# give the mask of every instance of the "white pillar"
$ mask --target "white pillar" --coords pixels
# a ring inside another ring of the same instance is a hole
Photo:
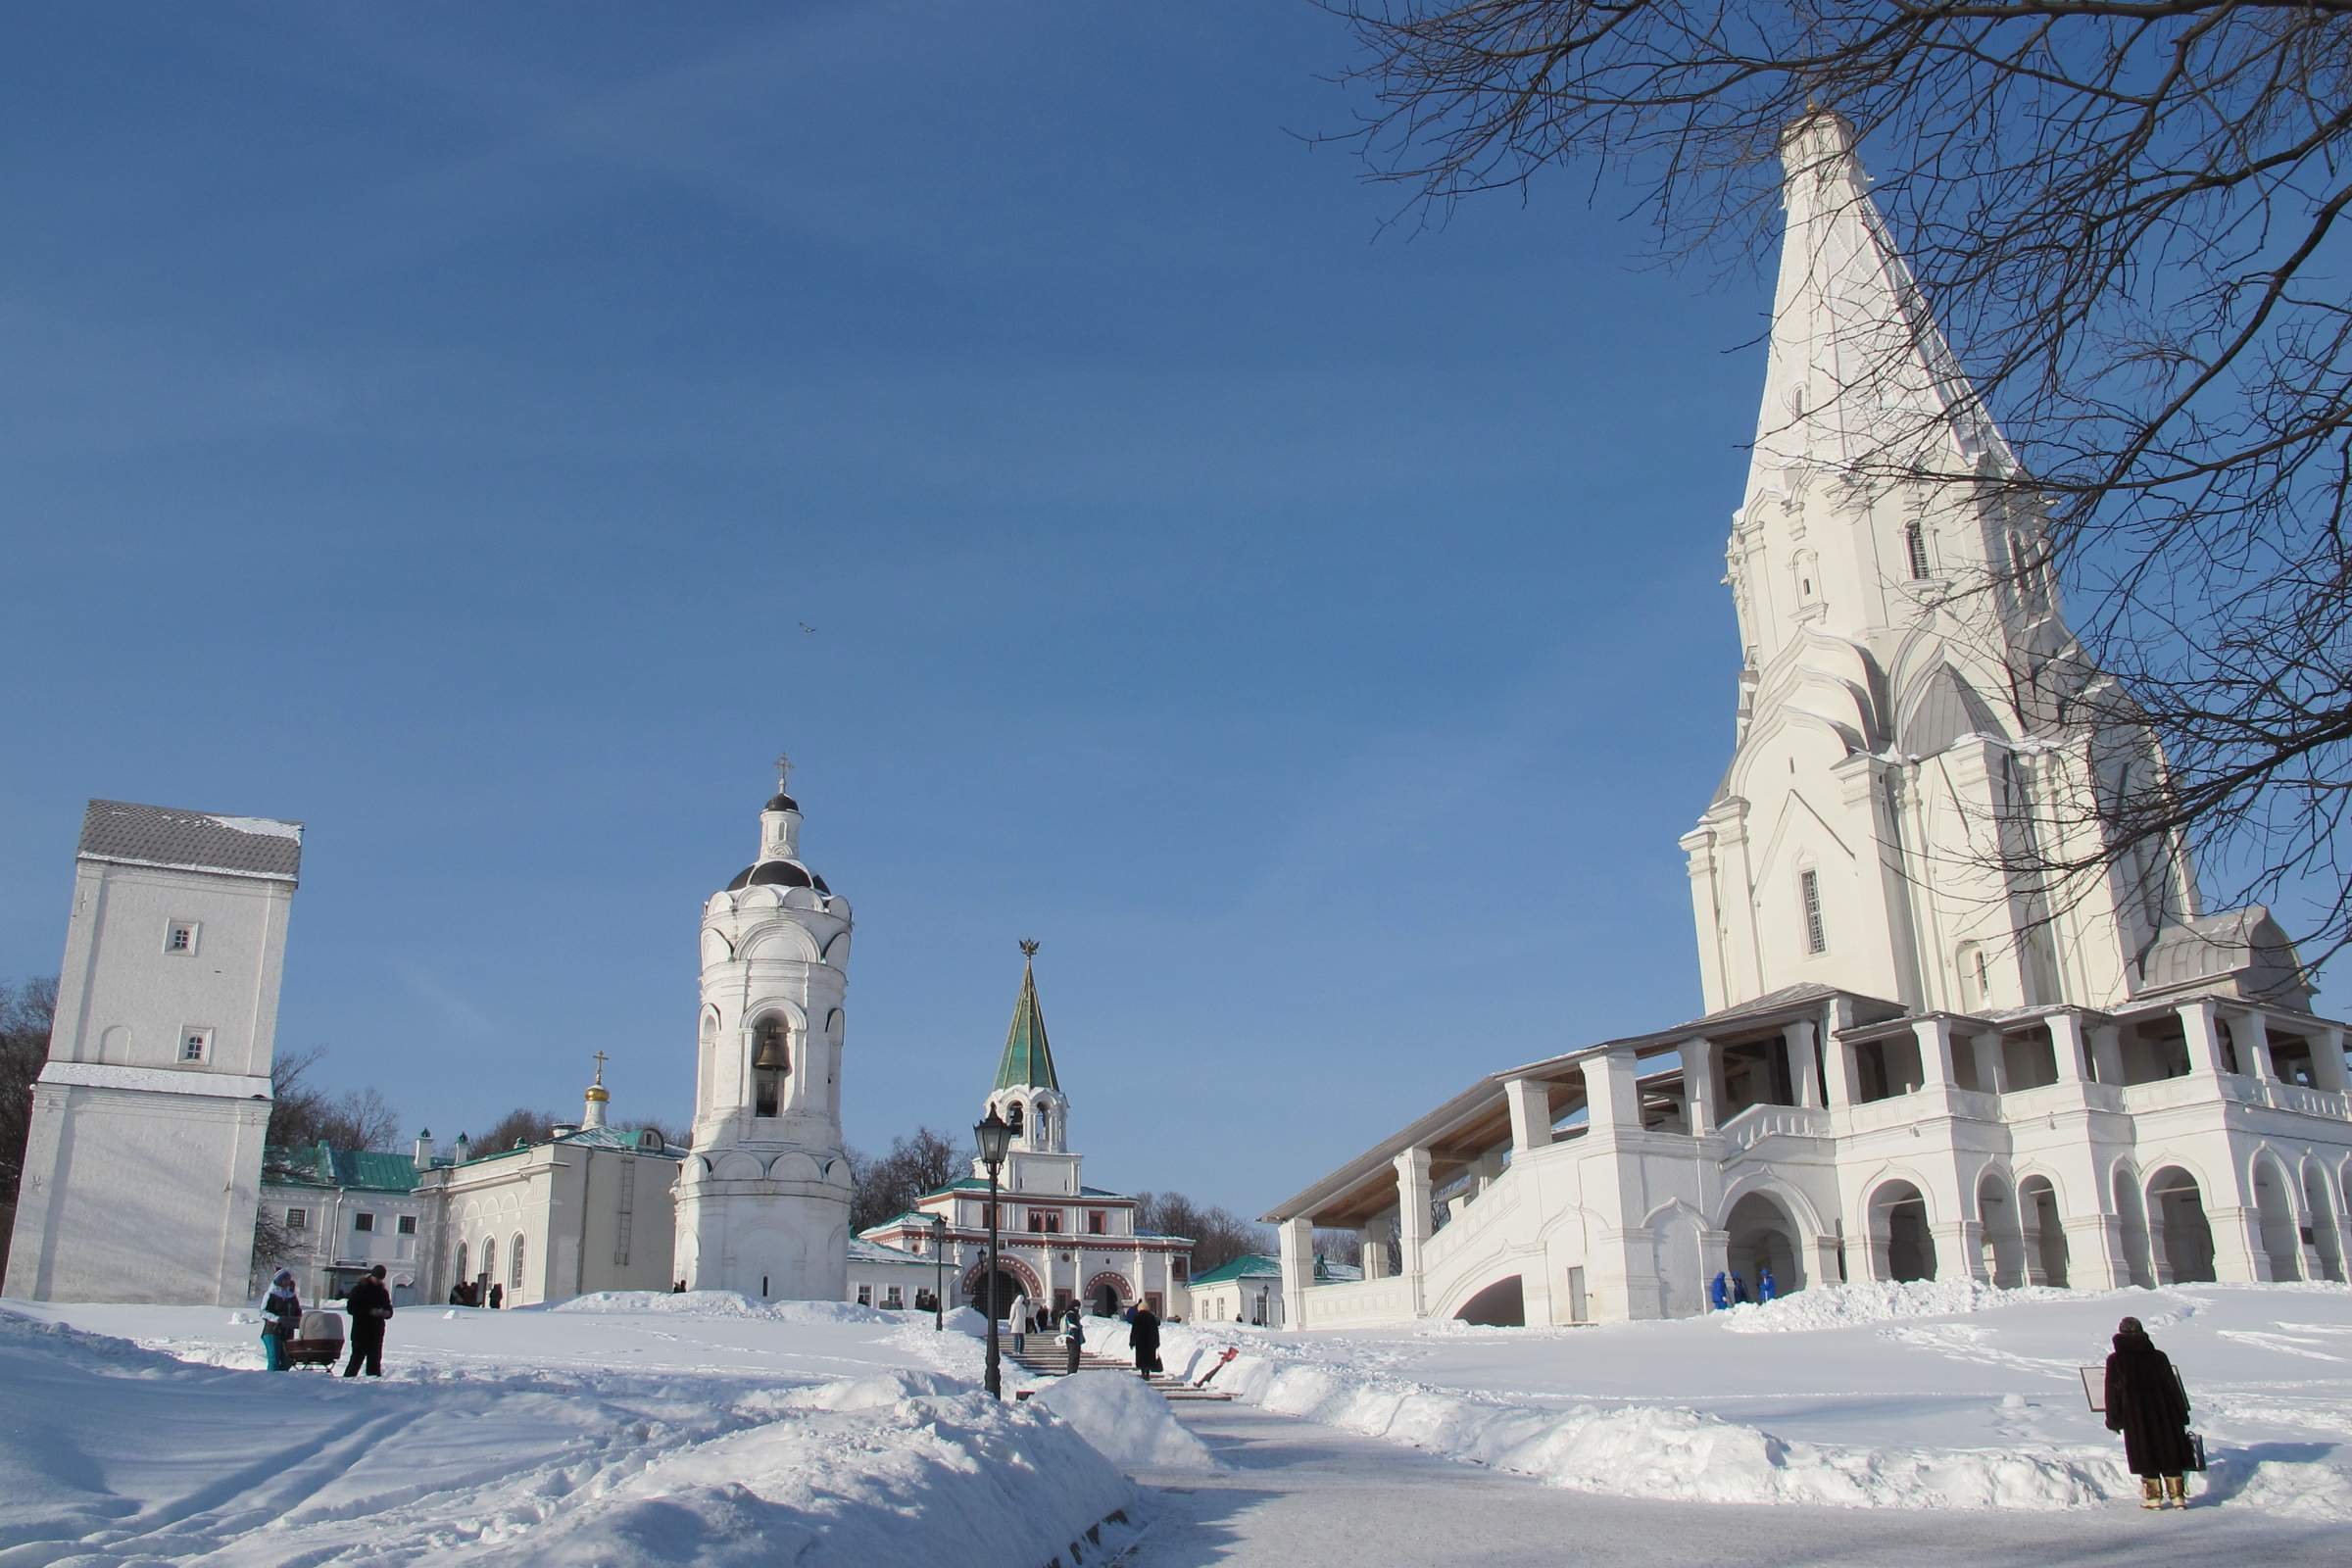
[[[1998,1032],[1978,1032],[1971,1035],[1970,1041],[1980,1092],[1998,1095],[2007,1093],[2004,1042]]]
[[[1421,1286],[1421,1249],[1432,1233],[1431,1193],[1431,1151],[1425,1147],[1410,1149],[1395,1157],[1399,1196],[1399,1246],[1401,1274],[1411,1283],[1417,1315]]]
[[[1719,1048],[1710,1039],[1694,1038],[1681,1045],[1689,1131],[1695,1135],[1711,1134],[1720,1125]]]
[[[1852,1046],[1834,1031],[1827,1038],[1824,1054],[1827,1076],[1825,1100],[1827,1104],[1840,1107],[1853,1105],[1858,1100],[1856,1072]]]
[[[1605,1138],[1640,1129],[1640,1101],[1633,1051],[1624,1048],[1587,1058],[1580,1064],[1588,1091],[1590,1137]]]
[[[2104,1085],[2119,1089],[2124,1086],[2125,1074],[2121,1043],[2121,1025],[2110,1023],[2096,1026],[2090,1030],[2091,1052],[2098,1079]]]
[[[2084,1075],[2084,1042],[2082,1018],[2076,1012],[2051,1013],[2045,1020],[2050,1034],[2058,1083],[2063,1084],[2080,1083]]]
[[[1790,1081],[1797,1105],[1819,1107],[1823,1102],[1819,1066],[1814,1048],[1817,1025],[1812,1020],[1801,1020],[1785,1025],[1783,1033],[1788,1063]]]
[[[1913,1025],[1922,1064],[1923,1089],[1949,1087],[1953,1080],[1951,1019],[1941,1016],[1918,1019]]]
[[[1367,1280],[1392,1277],[1390,1247],[1395,1239],[1396,1226],[1385,1214],[1366,1221],[1360,1229],[1364,1275]]]
[[[1548,1087],[1543,1080],[1521,1078],[1506,1081],[1504,1088],[1510,1118],[1512,1146],[1515,1152],[1544,1148],[1552,1142],[1552,1124],[1548,1100]]]
[[[2334,1093],[2346,1092],[2348,1076],[2342,1028],[2329,1026],[2315,1032],[2311,1042],[2314,1085],[2318,1089]]]
[[[1279,1230],[1279,1249],[1286,1325],[1295,1328],[1306,1326],[1304,1299],[1306,1291],[1312,1282],[1313,1268],[1312,1235],[1313,1221],[1311,1215],[1285,1219]]]
[[[2215,1002],[2201,999],[2181,1004],[2176,1010],[2182,1024],[2188,1050],[2191,1074],[2217,1075],[2225,1070],[2218,1025],[2218,1011]]]
[[[2237,1048],[2240,1070],[2264,1081],[2277,1081],[2278,1075],[2270,1048],[2266,1020],[2260,1012],[2249,1010],[2232,1014],[2230,1020],[2232,1039]]]

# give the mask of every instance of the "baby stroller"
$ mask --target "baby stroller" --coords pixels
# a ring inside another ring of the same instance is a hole
[[[285,1356],[288,1366],[316,1365],[331,1368],[343,1355],[345,1335],[343,1314],[329,1310],[307,1309],[302,1313],[299,1335],[285,1343]]]

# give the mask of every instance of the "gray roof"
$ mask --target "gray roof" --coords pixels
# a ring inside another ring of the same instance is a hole
[[[225,815],[94,799],[88,803],[78,848],[80,856],[110,860],[294,880],[300,867],[303,824],[272,819]]]

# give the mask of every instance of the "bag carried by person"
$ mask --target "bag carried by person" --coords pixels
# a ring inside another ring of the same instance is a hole
[[[2202,1434],[2192,1429],[2185,1432],[2190,1458],[2186,1470],[2196,1473],[2204,1473],[2207,1469],[2207,1456],[2205,1441]]]

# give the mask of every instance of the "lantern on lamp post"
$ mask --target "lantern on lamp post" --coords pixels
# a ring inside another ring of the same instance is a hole
[[[987,1322],[985,1386],[991,1396],[1002,1398],[999,1324],[999,1316],[1003,1303],[999,1302],[998,1276],[999,1226],[998,1207],[1000,1169],[1007,1154],[1012,1129],[993,1108],[974,1129],[976,1145],[988,1177],[988,1247],[983,1277]]]

